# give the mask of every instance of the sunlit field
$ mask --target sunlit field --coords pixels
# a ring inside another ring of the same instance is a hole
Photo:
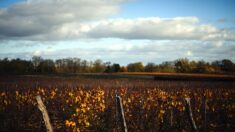
[[[84,77],[28,76],[1,76],[0,81],[0,131],[47,131],[40,111],[39,111],[35,97],[40,95],[47,109],[54,131],[121,131],[121,123],[118,118],[116,102],[116,96],[120,96],[122,100],[127,127],[129,131],[190,131],[191,129],[187,113],[185,111],[185,103],[184,99],[187,97],[191,98],[191,107],[196,125],[199,131],[233,131],[235,128],[235,83],[230,81],[229,82],[217,81],[178,81],[145,79],[125,78],[116,78],[108,79]],[[205,104],[205,98],[207,103]]]

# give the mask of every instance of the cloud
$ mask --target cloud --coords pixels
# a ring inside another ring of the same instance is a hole
[[[107,17],[112,15],[118,12],[120,3],[124,2],[124,0],[27,0],[14,4],[7,8],[0,8],[0,39],[9,38],[19,38],[32,36],[37,35],[42,35],[47,34],[51,32],[66,23],[75,22],[81,22],[99,19]]]
[[[9,52],[0,53],[0,58],[8,57],[11,58],[15,58],[19,57],[25,59],[29,59],[35,55],[39,55],[45,58],[56,59],[70,57],[78,57],[82,59],[93,60],[97,59],[101,59],[104,61],[109,61],[119,63],[124,65],[133,62],[141,61],[145,63],[151,62],[160,63],[164,61],[171,61],[179,58],[183,58],[187,57],[191,60],[200,60],[211,61],[225,59],[230,59],[235,62],[235,47],[234,42],[226,42],[228,41],[220,42],[223,46],[218,46],[217,43],[211,42],[196,41],[186,40],[179,40],[161,41],[157,40],[151,41],[143,41],[140,43],[137,41],[132,41],[128,40],[128,42],[121,43],[124,41],[117,41],[114,47],[108,43],[103,44],[103,46],[96,46],[96,48],[92,47],[69,47],[61,49],[55,49],[54,46],[56,45],[52,45],[49,47],[37,48],[33,50],[25,51],[20,51],[17,53],[13,53]],[[95,41],[86,43],[89,45],[95,45],[96,43]]]
[[[136,40],[140,39],[153,40],[193,40],[216,41],[235,41],[235,34],[233,30],[221,29],[210,24],[205,24],[200,22],[199,18],[195,17],[185,17],[165,18],[153,17],[130,19],[125,19],[121,18],[117,19],[110,19],[109,17],[119,12],[120,5],[124,2],[131,0],[25,0],[27,1],[22,1],[5,8],[0,8],[0,40],[22,40],[45,41],[72,40],[89,39],[112,38],[129,39]]]
[[[235,33],[231,31],[227,30],[223,30],[211,25],[207,24],[200,24],[198,17],[179,17],[167,19],[154,17],[150,18],[128,19],[124,19],[108,20],[102,21],[97,24],[86,26],[91,28],[87,32],[88,37],[95,38],[107,38],[111,37],[115,38],[132,39],[140,39],[161,40],[222,40],[235,41]]]

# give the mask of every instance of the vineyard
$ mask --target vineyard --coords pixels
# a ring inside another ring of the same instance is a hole
[[[128,131],[190,131],[191,129],[187,113],[185,111],[185,98],[190,98],[191,107],[196,126],[199,131],[235,131],[235,82],[212,81],[179,81],[129,78],[98,78],[74,77],[60,77],[38,76],[1,76],[0,81],[0,131],[46,131],[42,115],[37,106],[36,96],[40,95],[47,109],[50,119],[54,131],[112,131],[116,132],[121,131],[121,123],[117,113],[116,96],[122,97],[122,103]]]

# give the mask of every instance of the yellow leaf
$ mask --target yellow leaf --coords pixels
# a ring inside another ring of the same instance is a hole
[[[90,125],[91,124],[87,121],[84,122],[86,127],[89,127]]]

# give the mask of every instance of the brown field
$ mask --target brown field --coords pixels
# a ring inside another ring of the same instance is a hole
[[[191,101],[193,116],[199,131],[207,130],[208,131],[235,131],[235,83],[232,81],[200,81],[166,80],[158,80],[153,77],[160,74],[134,73],[125,73],[121,75],[119,74],[112,75],[108,74],[95,74],[75,75],[63,77],[64,76],[0,76],[0,131],[46,131],[42,116],[38,109],[35,97],[40,94],[48,111],[53,128],[56,131],[121,131],[120,122],[117,117],[116,95],[121,96],[128,130],[131,131],[190,131],[190,124],[185,111],[185,103],[184,98],[189,97]],[[226,78],[231,75],[205,75],[200,74],[196,75],[188,74],[170,74],[166,73],[160,75],[175,76],[179,77],[182,76],[215,76],[220,79],[220,77]],[[203,102],[206,97],[207,103],[206,107]],[[206,108],[206,121],[204,109]]]

